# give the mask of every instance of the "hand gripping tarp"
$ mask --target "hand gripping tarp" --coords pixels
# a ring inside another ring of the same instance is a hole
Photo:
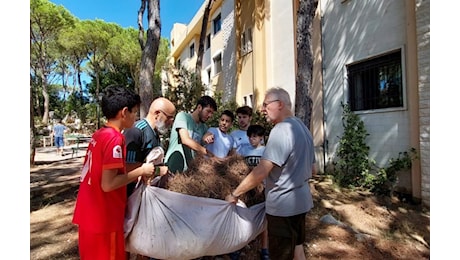
[[[264,224],[265,208],[264,202],[247,208],[243,205],[230,203],[224,200],[200,197],[187,195],[152,186],[141,184],[128,199],[128,208],[124,226],[126,246],[126,251],[160,259],[191,259],[203,256],[213,256],[225,254],[239,250],[253,240],[262,232]]]

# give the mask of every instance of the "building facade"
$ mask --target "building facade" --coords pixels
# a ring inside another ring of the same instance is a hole
[[[342,112],[341,103],[350,104],[352,110],[361,117],[369,134],[366,141],[370,148],[370,158],[374,159],[378,167],[384,167],[391,158],[397,158],[399,153],[415,148],[421,159],[414,161],[411,172],[400,175],[400,182],[397,187],[429,205],[429,1],[418,1],[412,0],[364,1],[346,0],[338,1],[328,0],[320,2],[322,27],[322,59],[324,100],[325,150],[325,157],[334,159],[339,139],[343,131],[341,119]]]
[[[230,0],[225,1],[217,0],[212,4],[208,19],[206,35],[204,43],[204,51],[202,61],[201,79],[205,87],[205,94],[213,96],[217,91],[224,92],[224,89],[235,89],[233,81],[234,79],[235,61],[232,55],[235,52],[233,43],[234,35],[233,27],[234,23],[233,13],[234,2]],[[171,47],[170,64],[174,64],[178,67],[182,67],[190,71],[195,71],[204,11],[206,7],[204,2],[189,24],[185,24],[175,23],[170,34]]]
[[[430,198],[429,145],[430,141],[429,50],[430,43],[429,0],[397,0],[375,1],[339,0],[319,0],[313,24],[312,49],[314,58],[312,88],[313,109],[310,128],[313,134],[319,171],[323,171],[336,160],[336,153],[343,130],[342,122],[343,104],[349,104],[352,110],[362,119],[369,134],[367,142],[370,148],[370,158],[374,159],[378,167],[385,167],[391,158],[397,158],[399,153],[415,148],[420,157],[413,162],[411,172],[400,176],[399,188],[428,205]],[[237,0],[227,1],[215,1],[211,12],[208,30],[211,36],[211,48],[204,53],[202,77],[204,82],[223,92],[223,100],[234,100],[239,104],[259,109],[266,90],[274,86],[284,87],[295,102],[296,70],[296,28],[298,0],[259,0],[249,1]],[[193,57],[186,53],[193,41],[197,47],[203,6],[188,25],[176,25],[171,33],[173,59],[184,64],[193,64]],[[213,34],[213,22],[219,14],[222,22],[221,34]],[[216,65],[220,58],[222,66],[219,73]]]

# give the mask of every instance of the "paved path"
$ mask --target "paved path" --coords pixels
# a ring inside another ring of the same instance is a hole
[[[85,156],[88,143],[80,143],[77,150],[71,148],[75,145],[69,146],[64,146],[64,156],[58,155],[56,151],[56,147],[53,146],[49,147],[37,147],[35,155],[35,165],[52,163],[54,162],[68,160],[74,158],[79,158]]]

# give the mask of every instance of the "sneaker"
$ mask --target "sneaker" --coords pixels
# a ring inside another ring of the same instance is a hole
[[[231,260],[239,260],[240,255],[241,251],[236,251],[228,254]]]
[[[270,258],[269,259],[269,254],[268,249],[264,249],[266,248],[262,249],[261,250],[260,255],[260,259],[263,260],[269,260]]]

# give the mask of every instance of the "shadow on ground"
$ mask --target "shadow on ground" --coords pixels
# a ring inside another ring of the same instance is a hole
[[[37,210],[41,208],[71,199],[75,199],[79,185],[79,178],[82,165],[82,158],[72,158],[48,164],[43,163],[32,168],[30,174],[30,212]]]

